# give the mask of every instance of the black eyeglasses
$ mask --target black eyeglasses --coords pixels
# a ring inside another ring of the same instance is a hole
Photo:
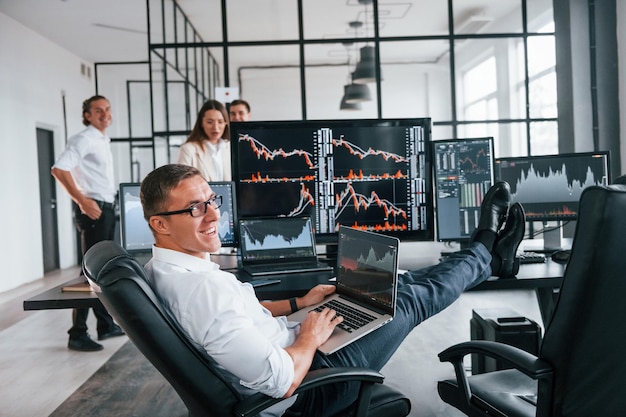
[[[214,195],[208,200],[204,202],[200,202],[192,205],[186,209],[164,212],[153,214],[156,216],[158,215],[163,216],[181,214],[185,213],[189,213],[191,217],[200,217],[206,214],[209,204],[213,209],[217,209],[221,206],[222,202],[222,195]]]

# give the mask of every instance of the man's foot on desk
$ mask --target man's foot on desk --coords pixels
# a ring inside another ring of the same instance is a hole
[[[503,228],[497,237],[492,254],[492,260],[491,264],[493,276],[498,276],[502,278],[509,278],[513,277],[518,273],[520,261],[516,256],[517,250],[525,234],[525,214],[521,203],[515,203],[510,208],[506,222]]]
[[[86,352],[98,351],[103,349],[102,345],[94,341],[90,338],[88,334],[86,334],[76,337],[70,337],[68,344],[68,348],[71,350]]]

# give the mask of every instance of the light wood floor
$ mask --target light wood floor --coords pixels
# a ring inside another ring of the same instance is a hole
[[[0,295],[0,379],[2,387],[0,391],[0,415],[4,417],[17,417],[21,416],[40,417],[48,416],[114,354],[127,339],[126,335],[101,342],[105,347],[103,351],[86,353],[67,350],[68,335],[67,331],[71,325],[71,310],[23,311],[22,302],[33,295],[60,284],[78,275],[79,268],[72,268],[67,270],[57,271],[36,282],[28,284]],[[96,320],[90,312],[88,323],[92,337],[96,337]]]
[[[78,267],[52,273],[37,281],[14,290],[0,294],[0,394],[0,417],[47,417],[115,353],[127,340],[126,336],[103,341],[104,350],[99,352],[83,353],[67,350],[67,330],[71,324],[71,310],[22,311],[22,303],[24,299],[75,277],[78,273]],[[438,362],[437,353],[453,344],[470,339],[469,322],[473,308],[490,308],[507,307],[541,324],[540,314],[533,291],[491,291],[466,293],[445,311],[421,324],[411,334],[382,372],[386,377],[386,383],[399,389],[412,399],[413,409],[410,415],[414,417],[457,416],[462,415],[441,401],[436,391],[437,380],[453,376],[452,366]],[[95,320],[90,313],[89,325],[92,336],[95,335]],[[131,409],[127,415],[135,415]]]

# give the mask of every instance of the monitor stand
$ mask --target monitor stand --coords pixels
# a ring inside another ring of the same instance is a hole
[[[469,239],[467,240],[459,241],[459,250],[461,250],[466,249],[470,247],[470,241]]]
[[[455,241],[454,243],[459,245],[458,249],[454,248],[450,248],[450,250],[443,250],[439,253],[441,254],[441,259],[443,259],[448,256],[461,250],[469,248],[470,244],[469,238],[465,240],[459,241]]]
[[[337,261],[338,247],[338,243],[330,243],[325,245],[325,254],[317,254],[320,261],[327,263],[331,265],[335,265]]]
[[[544,230],[543,235],[544,246],[543,251],[546,252],[553,252],[563,249],[563,225],[561,221],[556,221],[556,226],[548,226],[548,222],[543,222],[543,226]]]

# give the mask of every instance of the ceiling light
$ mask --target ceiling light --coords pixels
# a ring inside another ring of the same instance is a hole
[[[359,84],[363,84],[375,82],[377,77],[374,53],[375,51],[373,46],[365,46],[360,49],[360,60],[356,66],[352,76],[352,82]]]
[[[340,110],[342,111],[346,110],[347,111],[354,111],[361,110],[361,106],[360,102],[354,102],[348,103],[346,100],[346,95],[344,94],[340,103]],[[349,86],[346,86],[348,85],[344,86],[344,91]]]
[[[340,105],[340,110],[361,110],[361,106],[360,102],[356,101],[347,102],[347,98],[350,91],[350,84],[344,86],[344,95],[341,100]]]
[[[371,101],[371,94],[368,86],[364,84],[357,84],[353,83],[344,86],[344,96],[342,100],[343,101],[345,100],[346,103],[357,103],[367,101]]]
[[[480,33],[485,26],[489,25],[494,21],[494,17],[482,14],[474,14],[467,17],[463,19],[459,22],[455,24],[454,30],[455,34],[475,34]]]

